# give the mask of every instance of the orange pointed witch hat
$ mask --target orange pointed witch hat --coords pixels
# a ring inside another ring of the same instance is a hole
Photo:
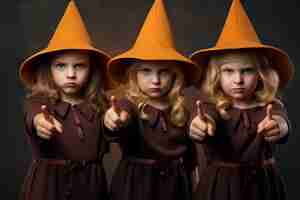
[[[163,2],[163,0],[155,0],[153,5],[149,12],[137,38],[132,48],[125,52],[111,59],[108,64],[108,71],[111,75],[114,80],[118,82],[124,82],[124,75],[129,66],[132,61],[140,60],[149,61],[173,61],[177,62],[182,63],[183,70],[186,76],[186,80],[188,85],[192,83],[194,79],[195,80],[200,77],[200,70],[196,68],[195,64],[189,59],[182,55],[175,49],[175,45],[173,39],[171,29],[165,9]]]
[[[25,86],[32,86],[35,82],[35,68],[40,59],[46,55],[56,52],[66,50],[84,50],[88,51],[92,54],[96,55],[95,57],[98,59],[100,64],[102,64],[102,72],[106,74],[106,66],[107,61],[111,58],[106,53],[97,49],[93,46],[89,35],[87,31],[84,23],[76,6],[75,1],[71,0],[68,5],[63,16],[49,42],[47,47],[36,53],[25,60],[21,65],[19,71],[19,75],[21,80]]]
[[[208,62],[209,56],[219,53],[234,50],[253,49],[258,52],[262,52],[263,55],[267,56],[271,67],[278,71],[278,74],[280,78],[280,87],[284,87],[288,81],[292,79],[293,73],[293,65],[287,54],[282,50],[272,46],[262,44],[259,39],[254,28],[243,7],[239,0],[233,0],[232,4],[229,11],[223,30],[215,46],[211,48],[196,51],[190,56],[192,60],[199,64],[199,66],[206,67]]]

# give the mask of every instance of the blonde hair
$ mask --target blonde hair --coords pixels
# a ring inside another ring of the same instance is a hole
[[[166,99],[169,103],[171,109],[169,118],[172,124],[178,127],[183,127],[186,123],[188,119],[188,115],[187,110],[185,107],[185,98],[181,93],[185,83],[184,80],[184,74],[177,65],[177,63],[174,63],[174,67],[169,68],[174,74],[174,78],[172,86],[168,93],[167,92]],[[132,64],[127,71],[127,82],[124,87],[126,92],[126,96],[137,106],[139,114],[142,119],[146,119],[148,118],[147,114],[143,112],[143,108],[149,98],[149,97],[142,93],[137,83],[137,67],[142,63],[138,61]]]
[[[221,115],[225,118],[229,118],[228,114],[226,111],[232,104],[231,100],[225,95],[221,88],[220,83],[221,66],[226,63],[231,62],[233,58],[248,59],[257,68],[259,77],[257,87],[254,94],[254,100],[258,102],[264,103],[268,103],[274,100],[279,86],[279,77],[277,71],[272,68],[266,56],[260,54],[256,51],[252,50],[234,50],[216,55],[212,55],[209,60],[205,79],[203,83],[203,90],[207,93],[210,98],[215,104]]]
[[[54,82],[53,78],[51,74],[51,61],[57,56],[63,54],[68,50],[65,50],[50,54],[43,57],[42,56],[37,64],[36,62],[36,67],[34,72],[35,83],[29,89],[30,91],[26,98],[38,97],[42,97],[49,98],[54,105],[57,101],[61,99],[59,91]],[[106,104],[104,97],[103,84],[103,75],[100,71],[100,67],[105,67],[100,65],[102,63],[98,63],[95,55],[83,50],[76,50],[89,55],[90,65],[90,71],[89,76],[84,88],[82,88],[82,99],[89,101],[97,112],[104,112],[104,107]]]

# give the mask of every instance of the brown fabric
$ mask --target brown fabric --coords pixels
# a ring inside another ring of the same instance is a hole
[[[105,141],[102,135],[101,123],[101,117],[95,113],[95,112],[88,102],[73,106],[64,102],[60,102],[53,104],[45,98],[30,98],[25,104],[25,131],[32,149],[33,155],[33,161],[29,169],[27,178],[25,180],[23,189],[21,196],[21,200],[80,200],[84,199],[95,200],[107,199],[107,185],[105,173],[102,164],[102,157],[107,150]],[[37,136],[36,131],[33,126],[33,118],[36,114],[41,112],[41,105],[46,105],[49,111],[56,119],[62,123],[63,127],[63,133],[54,136],[48,140],[43,139]],[[78,125],[75,124],[73,112],[77,112],[77,116],[85,138],[83,140],[78,133]]]
[[[261,163],[255,163],[255,165],[244,165],[240,163],[232,162],[215,161],[210,163],[212,165],[214,165],[224,167],[238,168],[243,167],[260,167],[258,168],[264,167],[270,165],[274,165],[276,161],[275,160],[274,158],[270,158],[266,160],[262,160]]]
[[[275,145],[264,140],[263,136],[257,134],[257,125],[266,115],[266,106],[247,109],[230,108],[228,112],[231,117],[231,120],[217,120],[217,129],[215,136],[206,138],[202,143],[203,148],[207,159],[207,165],[200,176],[200,181],[194,195],[194,199],[213,200],[239,200],[243,199],[248,200],[280,200],[285,199],[285,188],[278,169],[273,161]],[[273,103],[273,112],[287,119],[287,115],[281,104]],[[278,143],[286,142],[287,136],[278,141]]]
[[[131,162],[140,164],[149,165],[165,165],[165,166],[167,165],[183,163],[183,158],[181,158],[174,160],[158,160],[148,159],[132,157],[127,157],[124,159],[126,159]]]
[[[193,119],[196,117],[197,113],[196,105],[196,101],[200,100],[202,107],[203,112],[205,113],[209,113],[211,117],[217,121],[218,121],[220,117],[218,113],[215,109],[215,106],[209,103],[209,99],[208,98],[205,94],[199,92],[194,96],[193,96],[189,99],[188,106],[189,104],[189,109],[192,114],[189,121],[188,126],[189,128]],[[206,156],[204,147],[202,143],[206,140],[204,139],[205,140],[201,142],[197,141],[193,141],[194,151],[192,154],[196,154],[196,159],[194,160],[192,166],[197,165],[195,174],[193,175],[194,177],[193,184],[197,186],[200,177],[199,176],[203,173],[207,166],[207,158]]]
[[[111,200],[121,200],[151,200],[156,199],[160,200],[171,199],[176,200],[191,199],[191,185],[188,168],[185,161],[187,153],[191,147],[186,128],[182,128],[174,127],[168,119],[168,112],[159,110],[149,105],[145,109],[146,114],[149,114],[149,120],[142,120],[138,118],[136,113],[134,113],[135,107],[130,101],[125,99],[118,102],[118,106],[122,109],[130,111],[132,119],[129,125],[125,128],[116,132],[107,131],[107,137],[111,137],[120,144],[123,156],[115,173],[112,179],[111,192]],[[161,123],[161,117],[165,122],[165,128]],[[180,162],[181,158],[183,158],[183,162]],[[148,164],[150,162],[153,164]]]

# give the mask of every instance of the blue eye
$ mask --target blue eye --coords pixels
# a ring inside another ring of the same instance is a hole
[[[229,68],[226,68],[222,69],[222,72],[229,73],[233,73],[234,71],[234,70]]]
[[[169,76],[171,73],[169,69],[163,69],[159,71],[160,75],[167,76]]]
[[[64,63],[58,63],[54,65],[54,69],[55,68],[59,70],[64,70],[66,66]]]
[[[242,70],[242,73],[247,74],[251,74],[256,73],[256,69],[254,68],[249,68],[251,67],[247,68],[246,68]]]
[[[144,73],[150,73],[152,71],[148,68],[141,68],[140,71]]]
[[[80,69],[86,67],[84,64],[77,64],[73,67],[76,69]]]

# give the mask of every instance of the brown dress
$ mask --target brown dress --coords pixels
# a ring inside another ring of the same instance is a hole
[[[106,150],[106,144],[104,141],[100,114],[96,114],[95,110],[87,103],[82,103],[75,106],[65,102],[59,102],[53,105],[46,98],[32,98],[25,102],[25,131],[31,145],[33,154],[33,160],[24,183],[21,195],[21,200],[80,200],[84,199],[93,200],[107,200],[107,186],[105,173],[102,164],[102,158]],[[63,126],[63,133],[55,135],[49,140],[43,139],[36,135],[36,131],[33,126],[33,118],[36,114],[41,112],[41,105],[47,105],[48,110]]]
[[[285,200],[285,188],[274,158],[275,143],[271,143],[264,140],[263,136],[256,134],[258,123],[266,117],[266,106],[244,109],[230,108],[228,112],[232,119],[226,121],[220,118],[214,108],[211,104],[203,104],[204,110],[216,119],[217,125],[217,130],[214,136],[205,138],[202,143],[207,160],[207,165],[200,176],[200,181],[194,194],[193,198],[196,200]],[[281,116],[288,122],[287,114],[281,104],[274,102],[272,112]],[[286,135],[276,143],[284,143],[287,139]]]
[[[149,105],[144,106],[144,112],[149,116],[149,120],[142,120],[136,114],[133,104],[127,100],[118,101],[119,107],[128,111],[131,115],[131,120],[129,125],[124,129],[114,132],[107,132],[109,138],[119,142],[123,156],[113,176],[111,186],[111,200],[159,200],[190,200],[192,196],[191,189],[191,184],[189,174],[189,170],[193,167],[184,160],[189,156],[191,142],[188,137],[186,127],[180,128],[173,126],[168,119],[168,112],[159,110]]]

